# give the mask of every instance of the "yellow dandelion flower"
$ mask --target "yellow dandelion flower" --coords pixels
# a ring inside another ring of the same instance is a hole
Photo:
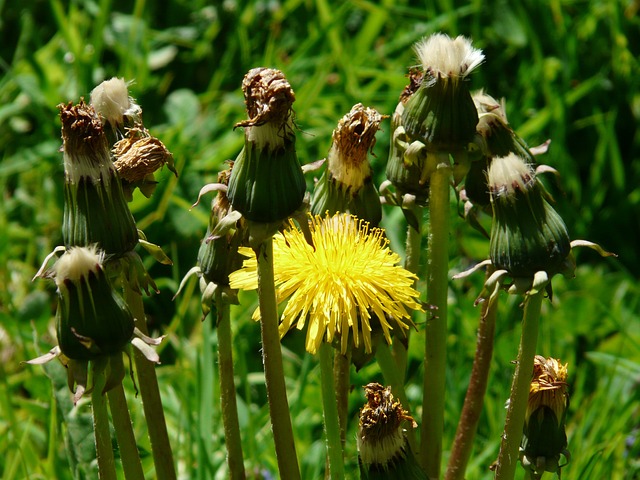
[[[372,351],[371,331],[373,322],[379,322],[387,343],[391,343],[391,331],[395,326],[406,331],[411,324],[411,310],[423,310],[418,298],[419,294],[412,286],[417,277],[399,265],[401,257],[390,250],[382,229],[369,227],[368,223],[349,215],[339,214],[332,217],[310,216],[310,228],[314,249],[305,239],[302,233],[290,219],[290,228],[274,237],[274,276],[278,303],[288,299],[279,327],[281,338],[295,325],[300,330],[307,326],[306,350],[315,355],[322,341],[332,342],[336,332],[341,336],[341,352],[346,352],[351,330],[354,344],[358,348],[362,337],[366,352]],[[242,268],[229,276],[231,288],[250,290],[257,288],[257,263],[253,250],[241,247],[240,253],[247,256]],[[255,310],[253,318],[259,319],[259,310]]]

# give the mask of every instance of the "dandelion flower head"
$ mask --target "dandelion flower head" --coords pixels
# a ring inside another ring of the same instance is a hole
[[[422,310],[418,293],[412,286],[417,277],[399,265],[401,257],[390,250],[382,229],[369,227],[368,223],[346,214],[338,214],[332,217],[310,216],[310,227],[313,247],[307,243],[301,231],[290,221],[290,228],[274,237],[274,277],[278,303],[288,300],[281,317],[280,335],[284,336],[294,325],[301,330],[307,325],[306,350],[314,355],[323,341],[332,342],[337,332],[340,336],[342,353],[346,352],[351,331],[354,346],[359,347],[362,338],[366,352],[372,352],[372,324],[379,323],[387,342],[391,344],[391,331],[395,326],[406,331],[411,324],[411,310]],[[243,268],[229,275],[231,287],[248,290],[257,288],[257,263],[253,250],[241,247],[240,253],[249,257],[243,264]],[[254,319],[259,318],[259,310],[255,310]]]

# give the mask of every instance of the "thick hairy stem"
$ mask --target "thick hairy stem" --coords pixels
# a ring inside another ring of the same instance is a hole
[[[425,339],[425,346],[423,400],[423,415],[421,429],[420,457],[429,479],[440,479],[444,418],[447,321],[449,218],[449,208],[451,169],[448,154],[439,154],[437,170],[430,177],[427,291],[428,306]]]
[[[246,479],[238,416],[234,376],[230,314],[230,306],[218,288],[215,300],[217,316],[218,352],[221,404],[226,447],[228,455],[227,459],[231,480],[242,480]]]
[[[495,323],[497,314],[498,301],[487,300],[483,303],[477,335],[476,351],[469,383],[448,464],[445,480],[464,480],[466,468],[472,452],[474,440],[483,406],[488,380],[494,342]],[[487,272],[487,279],[492,272],[491,268]]]
[[[160,480],[176,480],[176,474],[173,459],[173,455],[168,435],[155,367],[139,350],[134,348],[134,359],[140,392],[153,455],[156,477]],[[146,335],[148,332],[141,293],[136,292],[129,286],[125,284],[125,298],[136,320],[136,327]]]
[[[93,421],[99,477],[100,480],[117,480],[115,464],[110,434],[108,413],[106,396],[102,393],[106,383],[106,358],[102,358],[93,362],[92,370],[93,378],[93,389],[91,397],[93,416]]]
[[[544,289],[532,295],[528,295],[525,301],[521,337],[516,368],[513,379],[505,423],[496,470],[496,480],[513,480],[515,473],[519,456],[519,447],[521,442],[532,375],[537,342],[539,321],[542,301],[544,297]]]
[[[261,318],[262,351],[268,400],[277,458],[280,475],[283,479],[299,480],[300,476],[287,397],[279,332],[273,268],[273,242],[271,237],[262,243],[256,251],[258,268],[258,289]]]
[[[107,393],[110,408],[124,473],[126,480],[143,480],[145,479],[128,408],[124,391],[122,384],[119,384]]]
[[[333,358],[331,345],[324,342],[320,345],[319,351],[321,378],[321,386],[325,428],[330,478],[340,480],[344,478],[344,461],[337,404],[336,392],[333,373]]]

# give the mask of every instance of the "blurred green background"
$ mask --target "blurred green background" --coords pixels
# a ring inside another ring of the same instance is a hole
[[[63,165],[57,104],[87,98],[94,85],[115,75],[134,82],[129,89],[143,109],[145,125],[172,150],[180,176],[177,180],[165,169],[158,176],[159,186],[151,200],[137,195],[131,207],[140,228],[174,260],[172,268],[145,261],[162,292],[145,300],[151,328],[168,335],[159,369],[167,417],[182,478],[225,478],[224,447],[216,394],[216,370],[205,363],[216,352],[216,337],[201,322],[196,284],[172,301],[180,280],[193,263],[206,228],[208,203],[189,211],[201,186],[215,180],[218,171],[241,150],[244,135],[232,126],[245,117],[240,83],[247,70],[260,65],[282,69],[295,90],[299,158],[303,164],[325,157],[336,122],[357,102],[392,114],[409,67],[416,64],[412,43],[434,32],[468,36],[486,55],[485,63],[470,76],[471,87],[506,99],[509,122],[532,147],[551,138],[550,151],[539,160],[559,170],[562,179],[547,182],[573,238],[593,240],[620,257],[602,260],[592,251],[577,252],[577,279],[556,279],[554,302],[545,304],[538,351],[568,361],[573,394],[568,429],[572,459],[564,478],[640,479],[640,411],[637,386],[640,379],[640,120],[640,4],[637,0],[411,1],[270,0],[260,1],[122,1],[0,0],[0,387],[0,478],[70,478],[60,419],[88,413],[87,405],[72,413],[53,401],[52,388],[41,368],[20,364],[55,343],[52,326],[55,302],[53,285],[31,279],[47,253],[61,243]],[[247,465],[258,478],[275,472],[259,351],[259,329],[249,318],[256,296],[247,293],[233,315],[239,399]],[[304,478],[321,478],[324,466],[318,374],[315,359],[305,355],[300,335],[290,334],[284,340],[291,405]],[[492,478],[487,468],[496,455],[519,331],[518,299],[502,297],[492,381],[468,478]],[[451,444],[473,357],[478,312],[472,305],[483,280],[479,277],[451,283],[448,390],[445,449]],[[486,257],[489,245],[459,218],[453,221],[452,272]],[[420,345],[412,345],[408,390],[410,401],[420,404],[422,373]],[[378,136],[372,161],[378,184],[383,180],[391,130],[387,120]],[[380,378],[375,364],[358,371],[350,400],[353,417],[364,400],[359,386]],[[387,208],[384,221],[394,248],[402,254],[404,233],[401,215]],[[149,449],[137,398],[131,404],[142,450]],[[348,465],[356,466],[355,445],[347,446]],[[355,420],[346,438],[354,439]]]

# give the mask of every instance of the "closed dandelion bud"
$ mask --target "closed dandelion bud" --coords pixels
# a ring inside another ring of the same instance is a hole
[[[560,465],[561,456],[568,460],[567,441],[565,430],[565,419],[569,401],[567,379],[567,365],[553,358],[547,358],[537,355],[534,362],[534,367],[525,420],[522,444],[520,451],[520,456],[523,467],[531,471],[538,478],[545,472],[556,472],[564,465]]]
[[[415,50],[425,74],[420,86],[407,102],[402,115],[402,123],[409,138],[423,142],[429,151],[454,153],[466,149],[469,143],[473,141],[478,117],[476,109],[464,78],[483,61],[484,57],[481,51],[472,47],[470,40],[460,36],[454,39],[444,34],[435,34],[415,45]]]
[[[533,164],[534,159],[526,144],[508,124],[504,108],[504,102],[497,101],[483,91],[475,92],[472,98],[477,109],[479,116],[477,127],[477,144],[479,159],[472,161],[465,182],[465,191],[468,198],[476,205],[487,208],[490,204],[489,188],[487,184],[487,171],[493,157],[504,157],[512,153],[524,159],[526,163]]]
[[[93,108],[82,101],[77,106],[70,104],[60,106],[62,126],[63,150],[65,177],[64,191],[63,238],[66,247],[96,244],[109,255],[121,256],[134,249],[138,241],[137,229],[123,194],[122,186],[111,160],[108,143],[102,125]]]
[[[56,319],[56,328],[60,351],[69,358],[76,360],[89,360],[121,351],[132,338],[134,330],[134,319],[124,300],[112,286],[103,268],[104,253],[99,251],[96,246],[86,247],[74,247],[67,250],[54,266],[54,277],[58,290],[59,301]]]
[[[376,383],[370,383],[364,387],[367,403],[360,412],[359,426],[357,436],[357,446],[359,454],[359,465],[361,478],[366,480],[385,479],[427,479],[426,475],[419,466],[410,447],[404,428],[405,422],[409,422],[411,428],[417,428],[416,422],[393,396],[390,387],[385,387]]]
[[[395,111],[391,117],[391,130],[392,134],[389,157],[386,169],[386,177],[397,188],[399,195],[410,194],[416,196],[416,204],[425,205],[428,197],[428,183],[422,178],[426,156],[426,151],[420,152],[410,161],[405,161],[405,153],[411,149],[411,140],[402,125],[402,117],[406,103],[420,86],[425,73],[413,69],[409,74],[410,83],[405,87]]]
[[[263,68],[256,68],[249,71],[244,78],[242,86],[249,119],[235,125],[245,127],[245,145],[234,163],[234,167],[229,182],[228,197],[233,207],[249,220],[261,223],[278,222],[288,217],[302,205],[306,186],[303,174],[295,150],[295,138],[292,107],[295,97],[294,93],[284,75],[278,70]]]
[[[240,232],[234,228],[215,236],[213,233],[229,212],[230,206],[228,199],[224,191],[219,191],[217,195],[212,202],[212,207],[207,232],[198,252],[197,263],[204,279],[208,284],[213,282],[218,285],[229,286],[229,273],[241,268],[244,258],[237,252],[242,240]],[[225,185],[229,183],[230,169],[219,173],[218,182]]]
[[[490,257],[495,268],[507,270],[513,277],[533,277],[536,272],[545,271],[551,276],[562,271],[564,262],[570,253],[571,246],[566,227],[562,219],[547,201],[543,187],[537,180],[533,169],[524,159],[514,154],[508,156],[493,158],[488,171],[488,179],[493,215],[490,244]]]
[[[373,183],[372,172],[367,156],[375,144],[375,135],[383,118],[375,109],[366,108],[358,102],[340,121],[332,136],[332,143],[327,159],[327,168],[315,186],[311,206],[311,213],[321,216],[327,212],[331,215],[339,212],[350,213],[361,219],[369,222],[374,226],[378,225],[382,216],[382,211],[378,192]]]

